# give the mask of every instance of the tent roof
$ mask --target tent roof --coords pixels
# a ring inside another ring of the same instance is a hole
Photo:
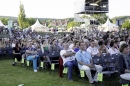
[[[117,25],[110,22],[109,18],[108,18],[105,24],[101,25],[104,27],[111,27],[109,28],[114,27],[119,27]]]
[[[1,21],[0,19],[0,26],[5,26]]]
[[[35,29],[33,28],[38,28],[45,27],[41,24],[40,23],[38,19],[37,19],[35,23],[35,25],[34,23],[31,27],[33,31]]]
[[[108,18],[105,24],[104,24],[101,26],[105,29],[103,29],[104,32],[109,31],[118,31],[118,26],[117,25],[110,22],[109,18]]]

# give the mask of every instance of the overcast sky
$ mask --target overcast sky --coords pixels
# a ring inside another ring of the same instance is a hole
[[[0,0],[0,16],[13,16],[17,17],[19,13],[19,7],[20,3],[18,2],[22,1],[23,5],[24,3],[25,12],[27,17],[31,17],[46,18],[63,18],[74,17],[74,2],[75,0]],[[109,0],[109,14],[110,18],[117,16],[119,16],[130,15],[130,10],[129,12],[130,6],[130,0]]]

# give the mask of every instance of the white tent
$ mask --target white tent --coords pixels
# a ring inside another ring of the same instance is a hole
[[[37,20],[34,25],[31,26],[32,31],[35,30],[37,29],[35,28],[42,28],[39,30],[41,30],[46,26],[44,26],[41,24],[40,23],[38,19]]]
[[[103,23],[103,25],[99,28],[103,28],[99,30],[101,30],[105,32],[110,31],[119,31],[118,26],[117,25],[110,22],[109,17],[104,25]]]
[[[0,19],[0,26],[4,26],[3,27],[5,26],[1,21]]]
[[[80,26],[81,28],[85,28],[85,24],[81,24]]]

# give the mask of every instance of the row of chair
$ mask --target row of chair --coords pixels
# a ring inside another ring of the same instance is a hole
[[[102,65],[104,69],[102,72],[103,75],[107,75],[108,77],[106,81],[108,81],[105,83],[109,84],[113,81],[117,80],[115,79],[115,75],[117,77],[119,77],[119,76],[116,65],[116,59],[118,58],[119,54],[112,54],[114,55],[107,54],[103,54],[99,57],[100,56],[93,56],[92,58],[93,64]],[[53,68],[52,67],[54,67],[55,64],[59,64],[59,76],[62,77],[63,77],[63,73],[67,73],[65,71],[66,68],[63,67],[63,61],[59,54],[59,52],[51,52],[49,53],[48,51],[44,51],[46,52],[42,55],[49,56],[50,57],[52,66],[51,68],[53,70],[55,69]],[[40,63],[40,67],[44,68],[43,67],[44,63],[48,63],[48,61],[41,61]],[[40,52],[39,53],[40,55]],[[57,59],[54,59],[55,58]]]
[[[125,84],[129,84],[130,82],[122,79],[120,76],[120,74],[118,72],[117,64],[118,66],[117,61],[117,59],[119,55],[120,54],[112,54],[114,55],[106,54],[102,54],[100,57],[96,56],[94,56],[92,57],[93,63],[94,64],[102,65],[104,69],[102,72],[103,75],[107,75],[110,76],[107,80],[107,82],[105,82],[110,84],[113,80],[114,83],[116,79],[117,80],[116,78],[119,78],[120,79],[120,83]],[[116,86],[117,81],[115,84]],[[129,55],[130,57],[130,54]]]

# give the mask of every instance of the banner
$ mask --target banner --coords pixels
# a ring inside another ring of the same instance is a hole
[[[12,33],[11,28],[13,28],[13,22],[14,21],[10,20],[8,22],[8,27],[10,38],[12,38]]]
[[[13,27],[13,21],[9,20],[8,23],[8,29],[14,28]]]

